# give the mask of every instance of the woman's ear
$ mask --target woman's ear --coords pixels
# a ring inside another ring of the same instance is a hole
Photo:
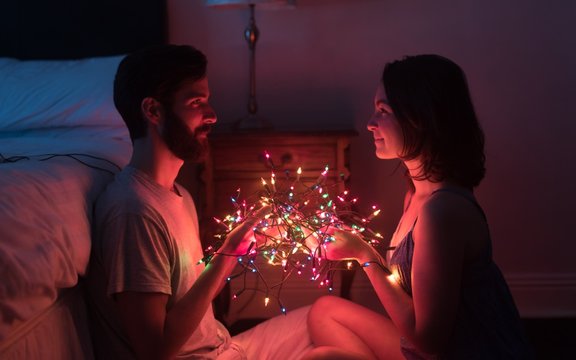
[[[147,97],[142,100],[141,105],[141,111],[145,118],[153,124],[158,125],[163,114],[162,105],[159,101],[151,97]]]

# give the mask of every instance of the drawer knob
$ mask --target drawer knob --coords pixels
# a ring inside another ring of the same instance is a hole
[[[267,160],[265,155],[261,153],[258,157],[259,162],[263,163],[266,167],[271,168],[273,163],[275,168],[282,168],[293,161],[293,155],[290,153],[284,153],[284,154],[280,156],[279,161],[280,159],[280,164],[274,163],[272,160],[270,161]]]

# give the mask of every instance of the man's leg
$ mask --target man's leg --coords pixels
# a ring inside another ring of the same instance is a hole
[[[308,328],[307,321],[310,306],[305,306],[289,312],[285,315],[280,315],[259,324],[253,328],[239,334],[232,338],[232,342],[242,347],[246,354],[248,359],[268,360],[295,360],[300,359],[308,352],[313,349],[313,347]]]

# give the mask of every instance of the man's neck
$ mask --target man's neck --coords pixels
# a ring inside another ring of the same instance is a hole
[[[176,157],[166,148],[160,148],[145,141],[136,140],[134,143],[133,153],[129,165],[145,173],[161,186],[173,192],[175,180],[184,162],[180,159]]]

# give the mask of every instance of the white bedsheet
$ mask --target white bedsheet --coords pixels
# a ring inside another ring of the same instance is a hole
[[[5,360],[94,360],[93,349],[88,326],[88,320],[82,292],[78,284],[75,288],[63,290],[55,303],[38,315],[20,326],[15,328],[10,337],[6,341],[0,342],[0,359]]]
[[[43,161],[48,158],[47,154],[87,154],[109,160],[121,167],[128,161],[132,148],[128,141],[94,137],[82,138],[21,137],[4,139],[0,133],[0,153],[4,159],[0,167],[0,342],[9,336],[11,329],[33,317],[52,305],[57,297],[60,289],[72,287],[78,282],[78,275],[84,274],[89,260],[90,242],[90,224],[93,202],[118,169],[110,163],[83,155],[74,155],[75,158],[59,156]],[[16,156],[24,156],[28,158],[13,162],[5,162],[6,158],[14,161]]]

